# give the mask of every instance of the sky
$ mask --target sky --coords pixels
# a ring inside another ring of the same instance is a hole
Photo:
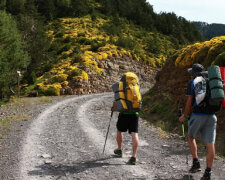
[[[166,12],[174,12],[177,16],[181,16],[185,18],[186,20],[191,21],[200,21],[210,23],[208,24],[214,23],[225,24],[225,0],[147,0],[153,7],[153,9],[155,13]]]

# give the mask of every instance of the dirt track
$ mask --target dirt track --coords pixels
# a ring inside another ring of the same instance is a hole
[[[160,134],[164,134],[157,128],[147,126],[145,120],[140,119],[139,135],[140,139],[140,145],[138,153],[138,162],[136,166],[126,165],[126,163],[131,154],[131,137],[126,133],[124,137],[124,158],[115,158],[113,155],[113,150],[116,146],[115,137],[116,133],[115,124],[118,113],[114,113],[106,146],[105,154],[103,156],[102,152],[110,116],[110,109],[113,98],[111,93],[102,94],[79,96],[72,96],[46,106],[41,111],[38,116],[27,122],[23,125],[23,132],[11,132],[5,140],[1,144],[0,148],[8,149],[3,151],[0,155],[1,159],[0,175],[1,179],[19,179],[23,180],[44,179],[150,179],[154,180],[169,179],[188,179],[186,159],[186,155],[188,151],[187,145],[176,136],[168,135],[168,138],[161,138]],[[224,179],[225,173],[225,165],[224,161],[217,158],[213,170],[212,179],[220,180]],[[197,180],[202,176],[203,171],[192,176]],[[205,158],[200,158],[202,169],[205,169]],[[191,158],[189,154],[189,167],[191,164]]]

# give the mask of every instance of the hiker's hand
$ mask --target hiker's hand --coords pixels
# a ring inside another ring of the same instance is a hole
[[[179,117],[179,120],[182,124],[185,120],[185,119],[184,115],[183,115]]]
[[[112,106],[111,109],[111,111],[114,111],[114,106]]]
[[[111,111],[115,111],[116,109],[116,105],[114,101],[112,108],[111,106]]]

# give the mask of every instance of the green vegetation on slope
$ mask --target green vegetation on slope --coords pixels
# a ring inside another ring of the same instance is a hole
[[[70,74],[68,73],[68,77],[61,77],[60,84],[69,80],[73,79],[74,76],[79,76],[87,78],[87,74],[77,66],[75,64],[89,67],[101,73],[101,69],[96,68],[96,63],[90,57],[101,58],[110,56],[109,51],[115,51],[120,56],[124,50],[134,58],[138,59],[152,66],[162,66],[167,56],[174,50],[190,42],[201,40],[200,34],[196,30],[193,24],[181,17],[177,17],[174,13],[169,13],[155,14],[151,5],[144,0],[119,0],[117,1],[111,0],[41,0],[37,1],[33,0],[4,0],[0,2],[0,10],[8,16],[14,17],[11,19],[16,22],[12,28],[18,32],[19,36],[11,41],[22,42],[22,46],[17,46],[29,57],[26,65],[18,68],[17,63],[12,63],[12,72],[5,71],[0,73],[0,76],[4,76],[11,77],[11,73],[16,73],[15,69],[22,71],[21,84],[30,86],[26,91],[32,90],[31,84],[34,88],[38,84],[43,83],[42,79],[52,79],[50,84],[54,84],[54,79],[50,73],[48,78],[37,78],[58,67],[59,63],[64,64],[63,59],[66,64],[69,57],[73,62],[69,64],[75,67]],[[0,99],[5,98],[9,98],[13,91],[16,92],[17,84],[15,80],[10,84],[10,89],[7,83],[8,79],[3,78],[0,94]],[[100,37],[96,37],[90,38],[93,29],[98,29],[95,27],[99,28],[97,33],[101,33],[109,38],[104,40]],[[73,27],[80,29],[76,36],[72,35],[64,36],[67,32],[72,31]],[[79,24],[73,24],[66,20],[68,28],[62,20],[70,17],[72,22],[79,18]],[[59,94],[55,88],[49,87],[48,94]],[[7,54],[8,49],[2,48],[1,57]],[[18,53],[14,54],[15,59],[23,60]],[[4,38],[11,38],[8,32]],[[91,20],[90,27],[86,22]],[[88,55],[89,62],[85,60]],[[4,46],[0,41],[0,47]],[[99,25],[98,21],[104,22]],[[52,29],[53,35],[49,34]],[[14,74],[13,79],[17,78]],[[86,31],[91,34],[89,36]],[[40,93],[45,95],[45,92]],[[60,87],[58,83],[57,87]]]
[[[49,29],[47,33],[52,40],[51,46],[50,48],[57,57],[55,64],[50,71],[47,72],[42,76],[38,78],[39,83],[37,85],[41,93],[48,94],[48,91],[52,95],[59,95],[61,87],[68,85],[68,81],[79,78],[88,80],[88,74],[84,71],[82,67],[85,67],[93,70],[99,74],[103,73],[105,71],[98,67],[96,60],[107,59],[111,57],[121,56],[125,55],[149,65],[153,67],[161,67],[164,63],[165,59],[175,51],[176,45],[172,43],[171,37],[165,36],[161,34],[149,32],[125,20],[118,17],[112,19],[108,18],[97,18],[93,21],[91,16],[87,16],[82,18],[62,18],[54,21],[49,24]],[[115,21],[117,22],[117,26],[115,26]]]

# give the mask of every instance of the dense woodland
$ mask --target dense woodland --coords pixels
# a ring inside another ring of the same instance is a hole
[[[203,22],[194,22],[194,23],[199,31],[200,31],[202,35],[205,40],[209,40],[214,37],[219,36],[225,35],[225,24],[220,24],[214,23],[210,24]]]
[[[48,23],[62,17],[81,17],[86,15],[90,15],[93,21],[97,18],[114,17],[114,25],[109,28],[114,31],[112,32],[123,33],[117,28],[120,28],[118,19],[121,18],[126,19],[126,21],[134,24],[150,32],[163,34],[173,38],[174,42],[180,45],[185,45],[197,41],[201,41],[202,39],[201,35],[193,23],[189,22],[185,18],[176,16],[174,13],[164,13],[158,14],[154,13],[152,6],[144,0],[81,0],[1,0],[0,3],[0,100],[7,100],[14,92],[17,86],[17,71],[19,70],[23,72],[22,83],[33,84],[38,76],[49,70],[55,62],[56,56],[57,54],[52,49],[51,44],[51,40],[46,33]]]

